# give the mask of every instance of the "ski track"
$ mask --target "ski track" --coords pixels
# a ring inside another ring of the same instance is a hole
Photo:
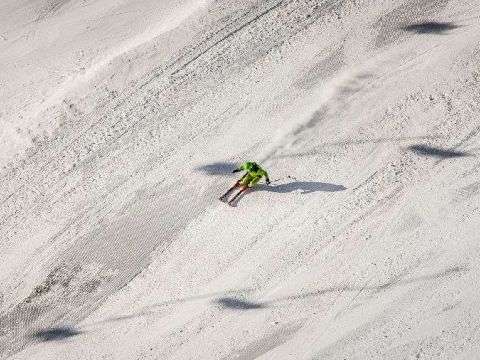
[[[298,121],[291,121],[288,125],[278,130],[268,146],[268,148],[264,153],[259,155],[259,162],[266,162],[278,152],[287,147],[303,132],[315,127],[322,117],[322,112],[326,111],[325,106],[333,107],[341,100],[335,98],[339,96],[342,89],[347,86],[352,86],[355,79],[361,72],[353,69],[348,70],[335,76],[334,78],[329,80],[324,83],[317,93],[314,94],[298,108],[302,109],[302,113],[291,114],[291,117]]]
[[[86,84],[93,80],[95,76],[116,59],[139,47],[150,42],[154,39],[178,27],[187,19],[201,9],[207,6],[210,0],[203,0],[189,3],[178,9],[175,9],[173,13],[158,26],[155,26],[136,36],[122,43],[117,47],[102,55],[99,59],[95,59],[91,65],[78,74],[72,76],[68,79],[58,86],[54,94],[50,95],[47,99],[43,100],[42,104],[36,107],[37,111],[33,116],[35,118],[51,107],[59,104],[64,101],[68,94],[78,87]]]

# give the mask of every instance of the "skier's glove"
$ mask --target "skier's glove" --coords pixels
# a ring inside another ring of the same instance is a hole
[[[233,173],[239,172],[242,170],[240,169],[236,169],[231,172]]]

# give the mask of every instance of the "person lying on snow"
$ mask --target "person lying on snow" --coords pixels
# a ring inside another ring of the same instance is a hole
[[[231,206],[235,200],[243,193],[249,189],[253,187],[264,177],[268,186],[270,184],[270,180],[267,172],[262,168],[255,162],[248,161],[243,163],[240,167],[232,171],[233,174],[242,170],[246,172],[225,194],[220,197],[220,200],[223,201],[228,202]],[[236,195],[230,200],[228,200],[229,195],[237,188],[240,189]]]

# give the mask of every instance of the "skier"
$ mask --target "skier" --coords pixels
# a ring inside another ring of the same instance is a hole
[[[264,177],[268,186],[270,183],[268,173],[257,164],[258,163],[248,161],[243,163],[240,167],[232,171],[232,174],[243,170],[247,172],[224,194],[220,198],[220,200],[228,202],[231,206],[235,200],[243,193],[254,186]],[[228,201],[229,196],[236,188],[240,189],[238,193],[230,200]]]

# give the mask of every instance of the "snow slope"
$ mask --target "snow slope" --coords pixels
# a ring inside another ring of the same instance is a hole
[[[480,4],[457,0],[320,1],[306,0],[193,1],[114,0],[81,2],[38,0],[33,2],[8,0],[0,4],[1,132],[3,150],[0,189],[0,358],[23,359],[400,359],[409,358],[480,359],[480,294],[476,287],[479,275],[480,193],[480,68]],[[244,195],[234,209],[216,200],[236,179],[229,174],[236,163],[255,158],[269,170],[273,183]]]

